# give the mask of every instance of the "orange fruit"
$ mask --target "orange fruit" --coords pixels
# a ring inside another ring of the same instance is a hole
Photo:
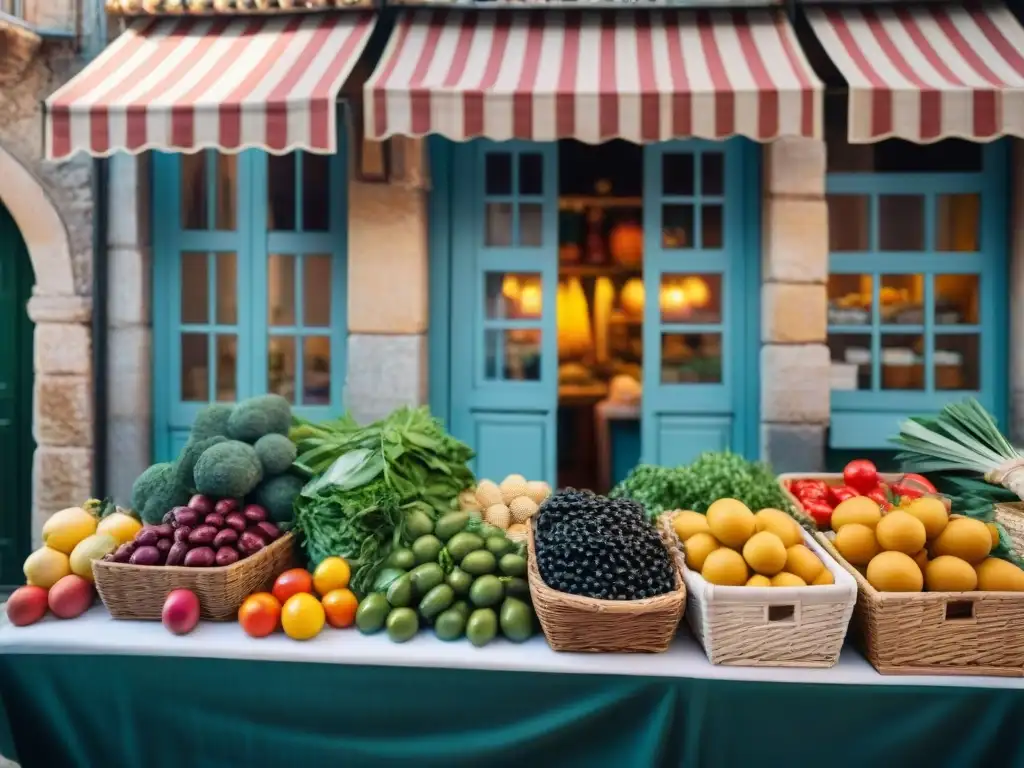
[[[347,562],[341,557],[328,557],[319,564],[313,573],[313,584],[317,593],[323,597],[334,590],[343,589],[348,587],[351,574],[351,569]]]
[[[346,588],[331,590],[323,597],[321,601],[325,611],[327,624],[335,628],[345,628],[353,625],[359,602],[353,592]]]
[[[273,596],[283,605],[293,596],[300,593],[312,593],[313,587],[313,579],[307,570],[299,568],[294,568],[284,572],[275,580],[272,591]]]
[[[322,605],[311,593],[297,593],[288,599],[282,609],[281,619],[284,632],[290,638],[297,640],[308,640],[318,635],[323,628],[325,621],[325,611]]]
[[[252,637],[257,638],[265,637],[273,633],[278,627],[282,609],[281,604],[273,595],[267,592],[262,592],[251,595],[244,601],[239,610],[238,617],[239,622],[245,632]]]

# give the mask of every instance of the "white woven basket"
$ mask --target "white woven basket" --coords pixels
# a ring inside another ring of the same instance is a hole
[[[837,663],[856,600],[857,586],[853,577],[830,556],[807,532],[801,529],[805,544],[818,556],[833,575],[834,585],[799,587],[730,587],[710,584],[699,573],[683,566],[683,575],[687,593],[686,618],[694,635],[703,647],[708,658],[714,664],[741,666],[803,667],[830,667]],[[672,513],[661,517],[661,524],[671,529]],[[672,539],[681,547],[679,540],[672,531]]]

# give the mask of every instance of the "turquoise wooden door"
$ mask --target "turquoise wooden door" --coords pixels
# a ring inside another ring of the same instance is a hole
[[[32,456],[35,445],[32,438],[33,328],[25,309],[32,290],[33,274],[27,250],[17,225],[4,207],[0,203],[0,485],[4,490],[4,500],[0,507],[0,590],[24,582],[20,567],[30,547]]]
[[[556,322],[557,270],[557,147],[553,144],[479,141],[454,147],[451,357],[451,421],[453,433],[477,449],[476,475],[499,480],[513,472],[554,483],[556,476],[557,354]]]
[[[155,458],[164,461],[177,455],[200,408],[212,401],[231,402],[266,392],[280,393],[292,402],[296,412],[318,420],[338,415],[343,409],[347,317],[346,284],[347,216],[345,155],[322,156],[299,152],[275,157],[255,150],[231,156],[209,151],[193,155],[156,154],[154,166],[154,428]]]
[[[742,139],[723,142],[686,141],[645,147],[644,188],[644,283],[645,287],[642,434],[642,461],[669,466],[688,462],[704,451],[729,449],[749,455],[757,453],[756,330],[759,288],[756,251],[751,247],[750,233],[757,230],[755,207],[748,205],[751,169],[756,170],[756,158]]]

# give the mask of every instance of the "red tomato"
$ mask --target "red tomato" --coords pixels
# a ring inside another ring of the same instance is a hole
[[[920,489],[922,493],[934,494],[938,492],[933,484],[926,478],[920,474],[908,473],[903,475],[901,481],[903,485],[909,485]]]
[[[891,485],[891,490],[894,495],[900,498],[906,498],[915,499],[925,495],[923,490],[911,484],[899,482]]]
[[[807,500],[816,500],[827,501],[829,494],[829,488],[824,481],[803,481],[795,488],[794,493],[800,501]]]
[[[843,471],[844,484],[865,495],[871,490],[878,486],[879,480],[877,469],[871,461],[865,460],[855,460],[848,463]]]
[[[313,580],[309,572],[300,568],[293,568],[281,574],[274,583],[272,591],[273,596],[283,605],[288,599],[296,594],[313,592]]]
[[[830,505],[826,501],[813,500],[803,501],[803,507],[808,514],[820,528],[828,528],[831,523],[831,519],[833,511]]]
[[[244,631],[252,637],[259,638],[268,636],[278,628],[281,612],[281,603],[270,593],[263,592],[254,594],[246,598],[239,610],[238,619]]]
[[[847,499],[860,495],[857,491],[847,486],[839,486],[830,488],[830,499],[835,506]]]
[[[892,505],[889,499],[886,489],[882,487],[876,487],[863,495],[875,501],[883,511],[890,509]]]

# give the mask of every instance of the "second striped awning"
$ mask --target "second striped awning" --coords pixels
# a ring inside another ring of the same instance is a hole
[[[493,13],[423,10],[407,13],[398,22],[379,65],[365,86],[366,133],[370,137],[441,135],[459,141],[478,137],[540,141],[572,138],[592,144],[618,138],[640,143],[692,137],[721,139],[738,134],[762,142],[786,135],[817,137],[821,135],[821,86],[796,41],[795,33],[781,11],[764,9],[745,11],[660,11],[606,14],[594,11]]]
[[[923,144],[954,137],[986,142],[1007,135],[1024,136],[1024,30],[1007,8],[1000,6],[964,8],[938,4],[900,7],[816,8],[806,11],[814,32],[849,86],[848,133],[850,143],[868,143],[894,137]]]

